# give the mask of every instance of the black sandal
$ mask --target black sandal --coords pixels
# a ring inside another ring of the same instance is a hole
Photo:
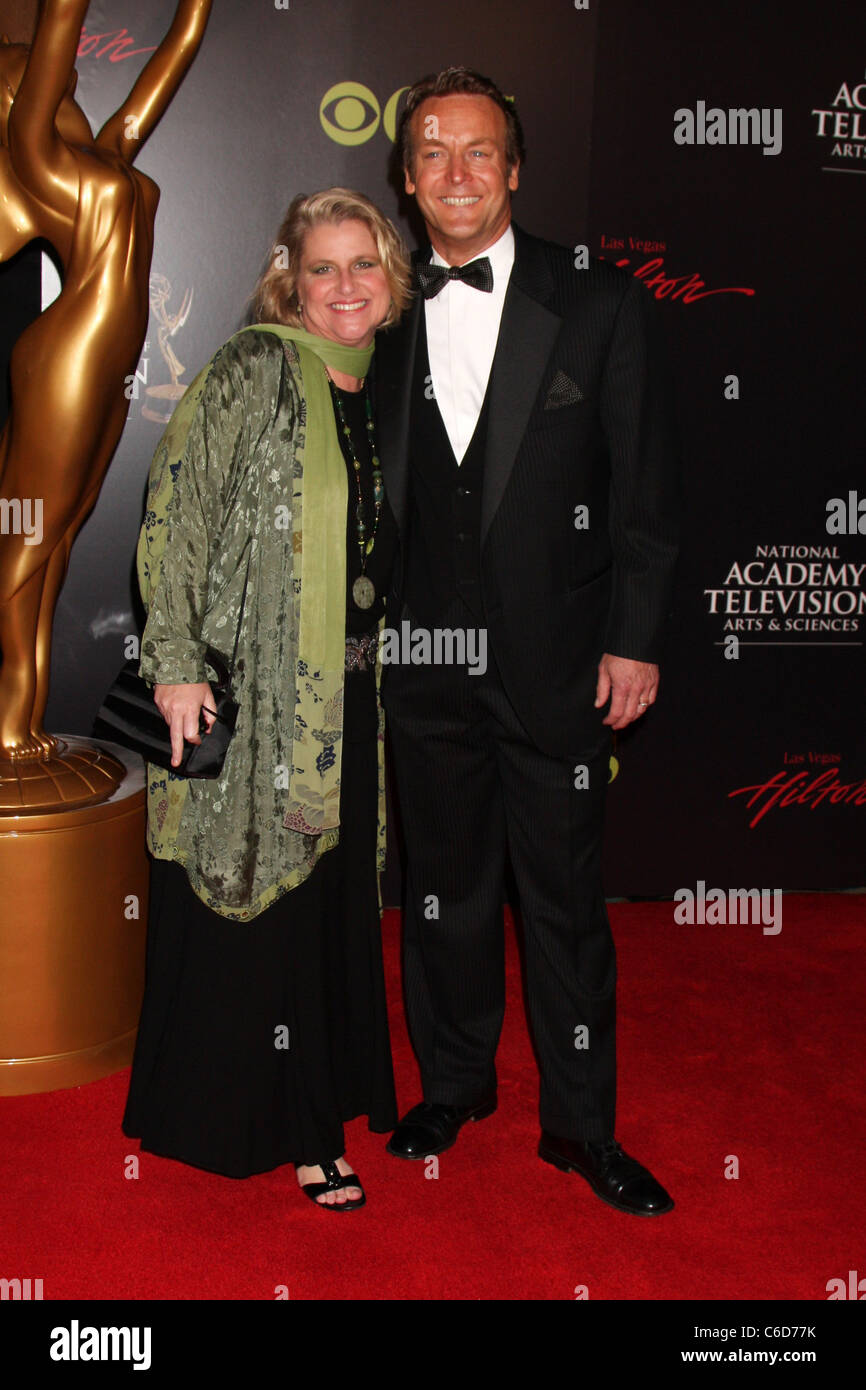
[[[340,1175],[335,1162],[325,1162],[317,1165],[322,1168],[326,1181],[299,1185],[300,1189],[318,1206],[328,1210],[345,1212],[356,1210],[364,1205],[366,1199],[360,1182],[356,1174]],[[336,1191],[348,1187],[358,1187],[363,1195],[358,1199],[347,1199],[342,1203],[318,1203],[317,1197],[329,1191]]]

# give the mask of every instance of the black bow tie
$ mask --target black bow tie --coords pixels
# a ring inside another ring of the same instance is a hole
[[[491,293],[493,288],[493,274],[490,260],[485,256],[462,266],[448,267],[429,262],[417,265],[417,272],[423,295],[427,299],[435,297],[450,280],[461,280],[484,293]]]

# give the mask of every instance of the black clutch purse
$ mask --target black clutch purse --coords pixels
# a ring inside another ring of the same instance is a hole
[[[220,776],[228,747],[236,724],[239,707],[231,692],[231,674],[222,656],[208,646],[205,659],[216,675],[216,684],[211,683],[215,704],[216,717],[209,734],[203,716],[198,729],[203,738],[200,744],[185,743],[180,765],[173,768],[169,726],[155,704],[152,690],[138,673],[138,662],[127,662],[106,695],[93,726],[94,737],[117,743],[140,754],[145,760],[172,771],[177,776],[214,779]]]
[[[216,684],[211,682],[216,718],[208,734],[205,718],[200,718],[199,733],[202,737],[200,744],[185,743],[180,765],[173,768],[169,726],[155,704],[152,690],[138,673],[138,662],[128,661],[106,695],[93,726],[93,736],[119,744],[140,754],[145,760],[169,770],[176,776],[192,778],[213,779],[219,778],[238,717],[239,707],[232,695],[232,683],[249,579],[251,555],[250,549],[230,669],[219,652],[208,646],[205,653],[206,662],[216,674]]]

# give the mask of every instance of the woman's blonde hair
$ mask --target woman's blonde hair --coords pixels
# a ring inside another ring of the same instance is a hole
[[[272,322],[303,328],[298,306],[297,283],[300,270],[304,238],[309,230],[319,225],[354,220],[364,223],[372,235],[390,289],[391,305],[381,328],[398,322],[411,297],[411,275],[409,257],[403,238],[390,220],[363,194],[347,188],[333,187],[310,195],[299,195],[294,198],[279,229],[268,267],[259,280],[251,298],[258,323]]]

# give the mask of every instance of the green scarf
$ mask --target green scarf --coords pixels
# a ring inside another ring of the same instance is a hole
[[[269,332],[296,345],[300,364],[307,412],[303,475],[303,528],[301,549],[294,556],[301,591],[298,653],[295,725],[312,730],[321,719],[321,709],[340,694],[340,727],[342,731],[342,698],[345,664],[346,550],[346,515],[348,492],[345,462],[338,438],[325,365],[359,379],[367,374],[375,347],[359,348],[342,345],[299,328],[274,324],[258,324],[239,331]],[[333,759],[316,760],[320,779],[300,781],[293,758],[289,789],[290,810],[284,823],[288,828],[314,834],[338,827],[342,739],[333,748]]]

